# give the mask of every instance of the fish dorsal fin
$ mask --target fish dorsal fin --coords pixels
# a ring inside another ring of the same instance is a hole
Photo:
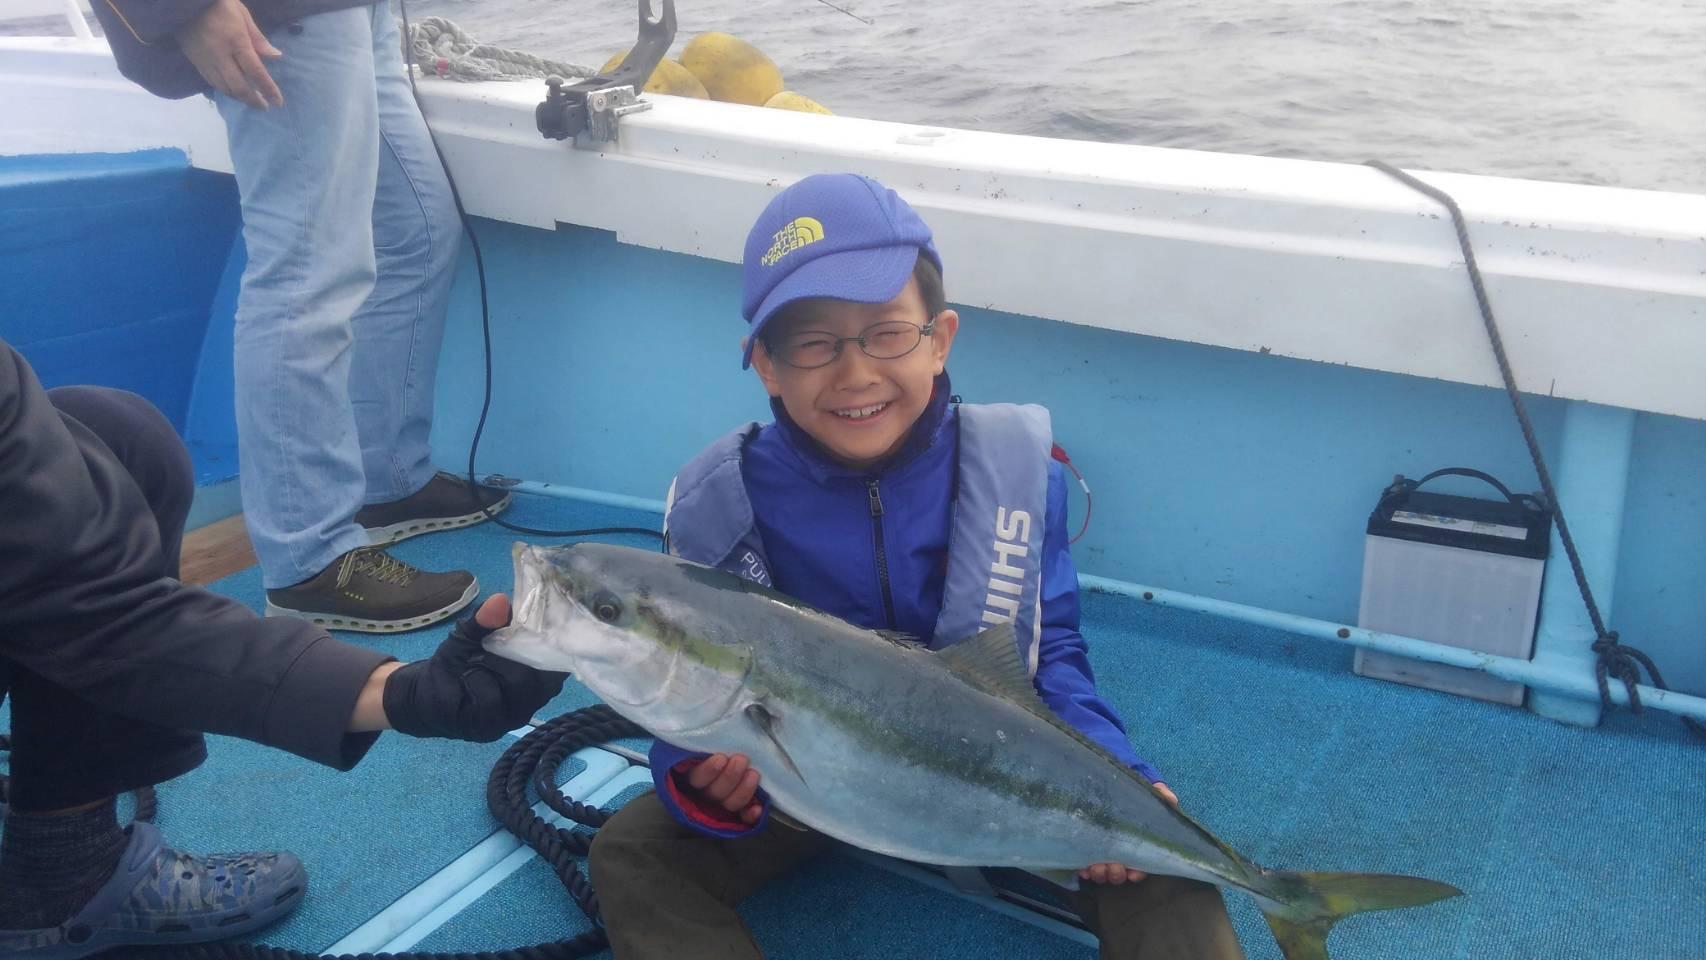
[[[991,627],[970,638],[936,652],[937,660],[971,685],[986,692],[1015,701],[1029,708],[1048,710],[1037,695],[1026,665],[1020,659],[1016,635],[1012,623],[1008,622]]]
[[[971,638],[938,651],[935,655],[936,660],[966,683],[989,694],[1014,702],[1074,739],[1146,787],[1153,789],[1149,781],[1054,713],[1038,695],[1028,670],[1021,658],[1012,622],[1008,622],[989,628]]]

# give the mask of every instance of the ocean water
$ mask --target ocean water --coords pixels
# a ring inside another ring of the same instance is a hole
[[[816,0],[678,0],[677,52],[693,35],[717,29],[756,44],[781,66],[787,86],[845,115],[1054,137],[1353,162],[1378,157],[1401,166],[1639,188],[1706,192],[1706,99],[1700,95],[1706,48],[1706,3],[1689,0],[1228,0],[1213,4],[1184,0],[943,0],[834,0],[847,14]],[[447,16],[481,41],[595,66],[633,43],[636,7],[620,0],[409,0],[410,16]]]
[[[1044,136],[1349,162],[1378,158],[1407,167],[1639,188],[1706,192],[1706,99],[1700,95],[1706,44],[1706,2],[1691,0],[1230,0],[1208,4],[1187,0],[938,0],[814,0],[679,0],[676,52],[695,35],[717,29],[756,44],[780,65],[788,86],[846,115]],[[446,16],[481,41],[596,67],[634,42],[635,0],[409,0],[410,17]],[[45,19],[0,24],[0,33],[38,32],[59,26]]]

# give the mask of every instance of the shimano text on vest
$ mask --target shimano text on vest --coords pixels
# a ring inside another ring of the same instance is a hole
[[[1031,518],[1029,512],[998,507],[996,519],[996,538],[993,542],[994,560],[990,566],[991,572],[982,620],[986,624],[995,625],[1012,621],[1018,614],[1024,586]]]

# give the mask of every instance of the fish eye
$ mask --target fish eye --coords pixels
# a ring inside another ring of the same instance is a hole
[[[622,606],[619,599],[610,593],[602,591],[594,596],[590,609],[601,622],[614,623],[622,614]]]

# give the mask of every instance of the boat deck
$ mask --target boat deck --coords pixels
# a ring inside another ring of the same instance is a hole
[[[1706,876],[1706,765],[1674,717],[1613,713],[1598,730],[1567,727],[1512,709],[1353,676],[1349,648],[1103,595],[1084,596],[1084,626],[1101,687],[1122,712],[1140,751],[1161,769],[1191,812],[1242,853],[1273,868],[1414,873],[1454,883],[1468,896],[1429,907],[1355,917],[1338,926],[1328,944],[1338,958],[1676,958],[1698,956],[1706,934],[1700,891]],[[353,773],[343,774],[249,743],[214,736],[206,765],[160,789],[158,821],[175,844],[199,851],[281,846],[307,862],[312,886],[302,910],[255,940],[309,951],[495,950],[570,936],[589,926],[547,867],[497,826],[483,803],[487,771],[513,739],[484,745],[388,736]],[[778,958],[984,957],[997,942],[1002,956],[1081,959],[1095,955],[1086,935],[1013,908],[953,892],[929,877],[838,853],[751,899],[742,912],[767,956]],[[509,589],[509,532],[490,524],[401,543],[397,555],[421,565],[473,568],[487,591]],[[593,749],[562,767],[572,793],[613,808],[648,787],[647,772],[613,753]],[[656,525],[656,515],[551,498],[522,497],[512,514],[519,523],[549,526]],[[1250,958],[1278,958],[1275,943],[1248,897],[1228,895],[1234,921]],[[406,659],[428,655],[445,632],[358,638]],[[250,566],[217,580],[211,588],[257,607],[263,602],[258,570]],[[592,694],[572,682],[542,718],[593,703]],[[202,532],[191,547],[234,537],[227,528]],[[245,562],[240,548],[216,548],[227,565]]]

